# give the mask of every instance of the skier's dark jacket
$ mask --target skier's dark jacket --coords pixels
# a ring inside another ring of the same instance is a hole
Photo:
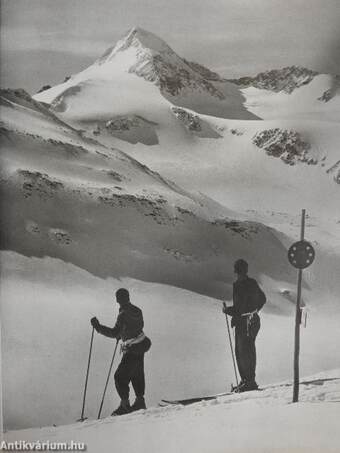
[[[120,307],[119,314],[117,318],[115,326],[112,328],[99,324],[96,330],[103,335],[108,337],[120,339],[124,341],[135,338],[142,333],[144,325],[142,310],[130,303],[125,304]]]
[[[242,314],[251,313],[256,310],[258,311],[262,308],[266,301],[266,297],[265,295],[259,286],[256,280],[247,276],[244,280],[237,280],[233,285],[233,306],[227,308],[227,313],[234,318],[232,320],[232,325],[236,325],[242,318]]]

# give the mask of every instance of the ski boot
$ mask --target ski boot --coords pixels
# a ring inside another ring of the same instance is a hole
[[[121,402],[118,408],[113,411],[111,415],[113,416],[117,416],[124,415],[130,413],[132,409],[131,408],[129,401],[130,400],[121,400]]]
[[[238,393],[242,392],[246,384],[244,380],[243,382],[242,379],[239,384],[237,386],[233,386],[232,384],[231,388],[231,392],[234,393]]]
[[[253,381],[241,381],[239,385],[236,387],[234,387],[232,391],[235,393],[241,393],[249,391],[258,390],[258,386],[254,379]]]
[[[255,380],[251,380],[253,381],[247,381],[245,384],[244,390],[242,391],[249,391],[258,390],[258,385]]]
[[[138,396],[135,401],[131,407],[131,411],[145,410],[146,408],[146,406],[145,401],[143,396]]]

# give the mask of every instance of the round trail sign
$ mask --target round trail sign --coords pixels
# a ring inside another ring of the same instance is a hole
[[[288,253],[288,259],[291,265],[298,269],[304,269],[310,266],[313,262],[315,258],[315,251],[312,245],[308,241],[302,240],[295,243],[289,248]]]

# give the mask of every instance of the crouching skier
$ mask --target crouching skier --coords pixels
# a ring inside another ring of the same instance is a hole
[[[114,376],[116,389],[121,399],[121,403],[117,409],[111,415],[120,415],[146,408],[144,397],[145,389],[144,360],[144,354],[151,348],[151,341],[143,332],[144,324],[142,310],[131,303],[128,290],[121,288],[116,293],[116,300],[120,307],[115,326],[111,328],[100,324],[96,317],[91,319],[91,323],[97,332],[105,336],[122,340],[122,344],[121,348],[123,356]],[[131,381],[136,397],[134,404],[130,407],[129,396],[129,385]]]
[[[234,271],[237,276],[236,280],[233,285],[233,306],[224,308],[222,311],[232,317],[231,325],[235,328],[235,352],[237,364],[241,380],[240,384],[233,391],[240,392],[259,389],[255,379],[256,373],[256,353],[255,340],[260,328],[260,318],[257,312],[262,308],[266,301],[266,297],[261,289],[255,279],[248,277],[248,263],[242,259],[238,259],[234,264]]]

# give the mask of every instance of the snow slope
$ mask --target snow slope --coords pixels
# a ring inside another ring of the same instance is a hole
[[[295,452],[335,453],[339,450],[340,440],[338,427],[340,382],[340,369],[332,372],[319,374],[305,379],[301,387],[300,403],[290,404],[292,392],[291,385],[277,385],[267,387],[261,392],[251,392],[244,394],[221,397],[214,401],[199,403],[186,407],[179,406],[162,408],[154,408],[125,416],[109,418],[99,421],[86,421],[80,424],[50,428],[7,432],[5,439],[9,441],[19,439],[34,441],[84,442],[89,452],[106,452],[113,448],[123,453],[131,453],[143,451],[169,453],[194,451],[198,453],[249,452],[269,453],[274,451]]]
[[[227,337],[225,318],[221,311],[221,301],[189,291],[157,283],[148,283],[125,277],[101,279],[71,264],[52,258],[30,258],[11,252],[1,252],[2,277],[0,294],[1,300],[1,317],[3,324],[3,380],[5,429],[14,429],[70,423],[79,418],[91,330],[89,319],[95,315],[105,325],[113,325],[118,308],[114,300],[114,293],[120,286],[130,289],[132,301],[143,309],[146,333],[154,344],[145,359],[146,379],[146,400],[149,407],[157,405],[161,398],[182,398],[228,391],[235,380]],[[262,328],[257,339],[258,364],[257,379],[260,385],[292,378],[295,287],[282,282],[270,281],[264,277],[260,282],[266,291],[269,301],[261,315]],[[339,365],[337,350],[340,338],[339,308],[319,300],[313,285],[310,290],[304,290],[303,298],[308,307],[307,329],[301,329],[301,375],[307,375]],[[91,420],[96,418],[114,344],[113,340],[97,335],[94,340],[93,353],[87,396],[86,414]],[[119,403],[111,378],[102,415],[107,417]],[[120,359],[119,354],[114,365],[114,370]]]
[[[135,146],[120,141],[120,146],[128,153],[190,190],[198,188],[207,195],[237,212],[240,218],[259,221],[282,232],[290,238],[286,243],[287,247],[300,237],[300,208],[305,208],[309,217],[305,237],[315,245],[317,252],[317,259],[311,271],[311,279],[319,284],[320,292],[324,291],[324,296],[320,296],[320,300],[328,299],[331,293],[334,302],[339,290],[338,277],[340,270],[340,221],[339,172],[340,158],[338,146],[340,138],[338,124],[334,122],[302,120],[270,120],[258,122],[219,119],[191,112],[192,118],[189,122],[184,114],[180,119],[185,130],[185,139],[176,147],[177,134],[169,128],[165,133],[160,133],[160,145],[149,147],[143,145]],[[220,138],[202,138],[196,133],[197,124],[201,124],[201,131],[214,130]],[[290,155],[285,151],[290,145]]]
[[[21,98],[10,101],[5,91],[3,97],[2,172],[3,208],[7,215],[2,220],[2,249],[14,250],[27,256],[52,256],[77,265],[97,276],[128,276],[145,280],[167,283],[219,298],[230,295],[233,276],[232,263],[240,254],[251,260],[257,260],[256,273],[293,282],[295,277],[286,260],[284,247],[274,231],[259,223],[235,220],[233,212],[199,195],[192,195],[150,170],[119,150],[106,147],[74,130],[56,122],[51,117],[21,104]],[[259,257],[264,243],[276,261],[275,266]],[[198,280],[196,274],[201,273],[203,277]]]
[[[142,145],[137,147],[122,142],[120,146],[127,152],[188,188],[199,187],[201,191],[223,204],[238,210],[255,208],[263,211],[269,207],[277,211],[284,211],[292,214],[298,212],[300,206],[304,206],[312,212],[337,219],[339,212],[338,208],[339,190],[339,154],[338,150],[339,130],[337,122],[327,122],[287,120],[271,120],[261,122],[230,120],[209,117],[182,109],[187,115],[191,115],[191,122],[188,127],[183,116],[178,119],[185,131],[185,139],[176,147],[176,132],[169,124],[168,132],[159,132],[159,145],[148,147]],[[195,124],[200,124],[200,133],[209,128],[218,138],[210,136],[206,133],[204,139],[197,133]],[[290,141],[292,158],[284,161],[282,157]],[[266,136],[271,134],[271,141],[256,141],[256,137]],[[269,145],[275,145],[274,152],[270,150]],[[275,207],[272,202],[273,195],[275,199]],[[328,200],[327,204],[323,203],[324,198]]]

